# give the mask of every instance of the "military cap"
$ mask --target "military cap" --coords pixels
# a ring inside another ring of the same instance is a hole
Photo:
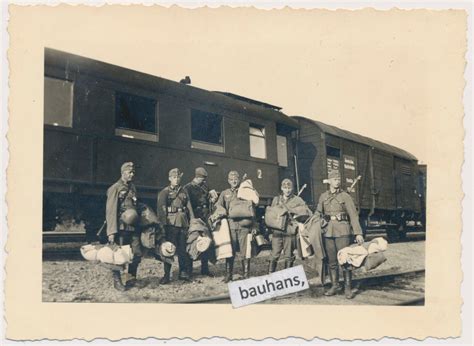
[[[208,174],[206,170],[202,167],[199,167],[195,169],[195,177],[198,177],[207,178]]]
[[[287,179],[282,180],[281,184],[281,188],[282,187],[286,186],[293,187],[293,183],[290,179],[286,178]]]
[[[228,178],[230,179],[231,177],[235,177],[240,178],[240,176],[238,172],[233,170],[234,171],[230,171],[228,174]]]
[[[182,176],[183,174],[178,168],[174,168],[169,171],[169,177],[176,176]]]
[[[134,165],[134,163],[132,162],[126,162],[122,164],[121,169],[122,174],[125,171],[133,171],[135,170]]]
[[[331,170],[333,171],[330,171],[328,175],[328,179],[334,179],[339,178],[340,180],[340,175],[339,171],[335,170]]]

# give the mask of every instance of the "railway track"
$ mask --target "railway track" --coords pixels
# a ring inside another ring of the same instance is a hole
[[[310,285],[310,289],[294,294],[278,297],[259,303],[260,304],[296,304],[305,305],[309,304],[334,305],[380,305],[409,306],[424,305],[424,283],[425,269],[419,270],[386,273],[375,275],[358,277],[352,281],[355,288],[356,295],[354,299],[350,300],[345,299],[342,290],[339,295],[328,297],[324,296],[324,288],[320,285]],[[195,304],[199,303],[216,304],[231,304],[230,296],[226,294],[213,296],[181,300],[177,300],[172,303],[178,304]]]

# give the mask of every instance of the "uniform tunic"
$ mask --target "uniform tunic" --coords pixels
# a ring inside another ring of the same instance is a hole
[[[282,259],[289,260],[293,258],[293,253],[296,248],[296,234],[289,229],[295,231],[297,226],[295,221],[290,218],[286,227],[287,229],[284,231],[274,229],[272,236],[272,247],[271,256],[272,260],[277,261],[281,254]],[[279,205],[285,204],[286,206],[293,204],[292,202],[300,202],[300,201],[304,204],[303,200],[295,195],[291,195],[285,200],[282,194],[273,198],[271,206],[273,207]]]
[[[322,216],[328,220],[327,226],[323,229],[324,237],[324,244],[327,254],[330,268],[335,269],[338,267],[337,258],[337,252],[343,248],[349,246],[351,243],[353,235],[362,235],[362,230],[359,223],[358,213],[351,197],[347,192],[339,190],[332,193],[328,190],[321,195],[318,203],[317,210]]]
[[[234,220],[229,218],[228,220],[229,224],[232,247],[233,253],[236,257],[238,253],[242,258],[247,252],[247,235],[251,232],[254,221],[255,220],[249,219]],[[237,199],[238,188],[230,188],[223,191],[220,195],[216,203],[216,207],[220,206],[224,208],[228,213],[230,205],[233,201]],[[252,251],[252,256],[255,256],[255,251]]]
[[[130,245],[134,256],[134,262],[139,261],[142,254],[142,249],[140,239],[140,232],[139,227],[125,224],[120,218],[121,214],[128,209],[137,209],[136,189],[133,183],[126,183],[120,178],[116,183],[109,187],[107,191],[106,216],[107,226],[107,236],[115,235],[115,242],[121,245]]]
[[[158,193],[157,204],[157,211],[158,217],[165,230],[165,238],[176,246],[180,271],[181,272],[190,270],[191,262],[190,258],[186,250],[187,233],[189,225],[189,220],[194,217],[193,211],[190,202],[189,196],[185,190],[180,186],[168,186]]]

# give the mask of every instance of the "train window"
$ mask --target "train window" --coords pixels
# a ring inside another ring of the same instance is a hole
[[[335,157],[340,158],[341,152],[341,150],[337,148],[329,146],[326,146],[326,152],[327,156]]]
[[[277,135],[277,158],[279,166],[286,167],[288,167],[288,160],[287,143],[287,139],[285,136]]]
[[[191,112],[191,126],[192,148],[214,151],[219,152],[224,152],[223,133],[222,129],[223,117],[220,115],[203,111],[193,109]]]
[[[125,137],[154,141],[158,141],[157,120],[157,104],[156,100],[120,92],[116,92],[115,96],[116,134]]]
[[[264,126],[253,124],[249,125],[250,149],[250,156],[252,157],[265,159],[266,157],[265,129]]]
[[[72,127],[73,117],[73,82],[56,78],[46,77],[44,79],[44,123],[50,125],[68,127]]]

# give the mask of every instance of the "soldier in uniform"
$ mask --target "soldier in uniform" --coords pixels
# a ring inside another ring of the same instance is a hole
[[[184,187],[189,196],[194,215],[195,218],[199,218],[207,224],[210,215],[211,205],[216,202],[216,197],[217,193],[213,190],[210,191],[206,181],[208,174],[206,170],[202,167],[195,168],[195,176],[193,180]],[[210,249],[201,255],[201,274],[207,276],[211,277],[215,276],[209,271],[209,263]],[[210,232],[207,236],[211,236]]]
[[[140,231],[138,225],[139,216],[137,210],[136,188],[132,182],[135,174],[134,164],[131,162],[126,162],[121,167],[121,178],[107,190],[106,216],[107,226],[107,235],[110,244],[130,245],[133,253],[133,259],[128,268],[128,273],[131,277],[124,287],[119,270],[115,269],[112,270],[115,289],[123,291],[137,284],[136,278],[138,266],[141,261],[142,251],[140,240]]]
[[[235,256],[226,259],[226,274],[223,281],[226,283],[233,280],[233,270],[234,260],[238,253],[242,258],[242,262],[244,278],[248,278],[250,269],[250,259],[244,257],[247,251],[247,237],[252,231],[252,227],[255,220],[243,219],[235,220],[228,218],[229,225],[232,245],[233,255]],[[228,214],[230,204],[237,199],[237,194],[240,183],[240,177],[238,171],[231,171],[228,175],[228,182],[231,188],[222,191],[215,205],[225,208]]]
[[[157,211],[158,217],[165,230],[165,238],[176,246],[179,266],[179,280],[191,281],[192,267],[192,262],[186,250],[187,233],[189,225],[190,219],[194,217],[193,210],[191,206],[189,195],[186,191],[180,184],[183,172],[182,174],[178,168],[174,168],[169,171],[169,178],[170,184],[158,194],[157,203]],[[170,282],[171,264],[164,262],[164,276],[159,283],[166,284]]]
[[[269,267],[269,274],[276,270],[278,260],[281,256],[285,263],[284,267],[288,268],[292,267],[295,259],[293,253],[296,248],[296,234],[299,224],[297,220],[293,218],[295,209],[295,208],[304,207],[309,210],[304,201],[293,193],[293,182],[289,179],[284,179],[281,184],[281,189],[282,193],[278,196],[274,197],[271,206],[283,205],[288,209],[289,217],[286,227],[286,231],[273,229],[271,257]]]
[[[351,197],[348,193],[340,189],[341,181],[340,176],[338,171],[333,170],[328,174],[329,189],[320,196],[317,209],[324,219],[325,224],[323,228],[324,245],[327,253],[331,283],[331,288],[324,294],[328,296],[335,295],[339,289],[339,283],[337,254],[339,250],[350,245],[355,234],[357,244],[362,244],[364,241],[361,228],[359,222],[358,213]],[[352,272],[350,266],[345,266],[343,270],[345,286],[345,292],[346,298],[350,299],[354,296],[351,289]]]

